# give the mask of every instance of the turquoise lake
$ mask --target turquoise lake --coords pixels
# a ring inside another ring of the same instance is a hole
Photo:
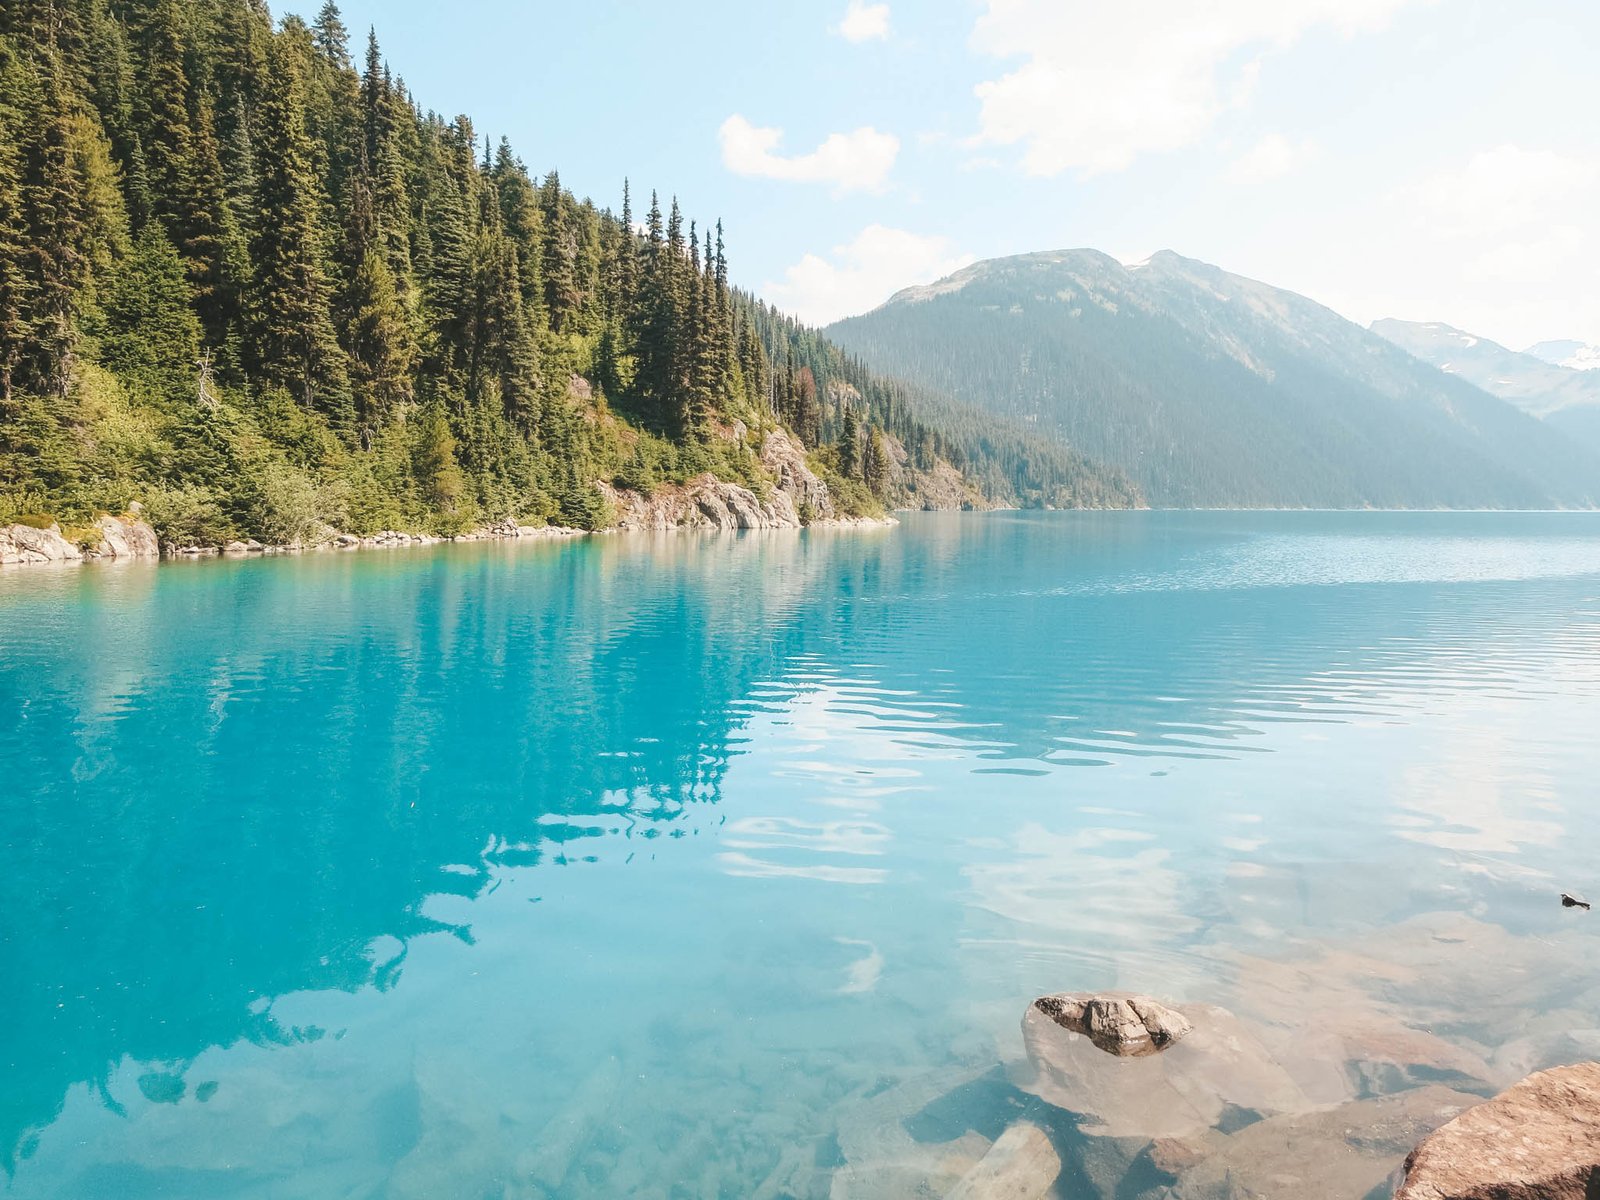
[[[996,513],[908,515],[895,530],[644,537],[0,572],[0,1196],[70,1198],[899,1196],[959,1170],[1017,1111],[1022,1011],[1040,992],[1116,988],[1224,1005],[1277,1031],[1294,1031],[1328,1005],[1421,1030],[1442,1045],[1427,1071],[1484,1086],[1559,1061],[1600,1056],[1600,924],[1557,901],[1562,890],[1600,901],[1600,514]],[[1354,1091],[1376,1095],[1424,1077],[1400,1068],[1363,1074]],[[1316,1053],[1289,1033],[1276,1054]],[[1097,1194],[1064,1175],[1062,1196]]]

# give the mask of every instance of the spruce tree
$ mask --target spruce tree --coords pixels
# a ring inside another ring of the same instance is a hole
[[[542,269],[546,318],[553,333],[561,334],[570,330],[580,303],[576,266],[577,236],[567,213],[558,173],[552,170],[546,177],[540,192],[540,204],[542,219]]]
[[[35,288],[29,268],[30,254],[22,185],[24,128],[32,118],[24,106],[32,99],[32,90],[26,87],[25,68],[16,55],[9,38],[0,35],[0,402],[11,402],[13,382],[31,348],[31,314],[33,310]]]
[[[861,446],[861,476],[870,491],[882,499],[885,490],[887,469],[887,459],[879,430],[868,424]]]
[[[190,292],[184,263],[158,222],[148,224],[113,280],[104,302],[104,329],[101,340],[103,361],[114,370],[170,401],[190,394],[200,353],[201,327],[190,304]]]
[[[662,215],[657,196],[652,192],[648,221],[646,255],[634,320],[634,339],[637,364],[634,381],[635,400],[646,421],[660,431],[668,431],[676,421],[672,406],[674,396],[674,344],[676,316],[673,294],[674,289],[672,253],[664,235]]]
[[[858,477],[861,464],[859,449],[858,425],[854,415],[847,404],[841,406],[841,429],[838,445],[839,470],[845,477]]]
[[[77,320],[90,280],[90,258],[85,252],[88,218],[81,182],[75,170],[72,104],[54,71],[35,78],[35,86],[28,90],[21,183],[25,233],[24,273],[28,280],[29,311],[24,318],[27,339],[21,361],[24,387],[60,395],[67,392],[78,334]]]
[[[286,387],[302,404],[322,411],[336,428],[353,435],[354,416],[347,375],[332,323],[317,179],[312,168],[312,150],[303,119],[303,82],[297,58],[282,41],[274,41],[269,56],[269,78],[258,110],[259,140],[256,151],[258,178],[257,224],[250,252],[254,263],[252,359],[261,381]]]
[[[621,227],[616,253],[612,289],[612,294],[615,316],[623,324],[630,320],[636,303],[639,271],[637,237],[634,230],[629,180],[625,179],[620,223]]]

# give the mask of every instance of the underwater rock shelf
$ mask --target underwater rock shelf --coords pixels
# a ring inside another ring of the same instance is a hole
[[[1581,1200],[1600,1184],[1600,1062],[1542,1071],[1489,1100],[1496,1088],[1490,1067],[1422,1030],[1397,1031],[1381,1017],[1364,1030],[1352,1014],[1334,1039],[1327,1030],[1271,1028],[1211,1005],[1170,1005],[1129,992],[1040,996],[1021,1021],[1025,1060],[1010,1067],[972,1065],[898,1082],[844,1106],[839,1123],[839,1163],[826,1186],[793,1163],[757,1195],[826,1195],[831,1200],[888,1196],[944,1196],[956,1200],[1035,1200],[1063,1196],[1118,1200],[1358,1200],[1394,1194],[1398,1200]],[[1313,1065],[1283,1052],[1296,1044],[1340,1055]]]

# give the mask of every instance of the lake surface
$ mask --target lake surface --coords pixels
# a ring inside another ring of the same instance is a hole
[[[21,1197],[499,1197],[903,1195],[993,1138],[1019,1104],[1022,1011],[1042,991],[1119,987],[1223,1005],[1282,1032],[1330,1002],[1424,1031],[1462,1056],[1431,1068],[1472,1091],[1600,1048],[1600,925],[1556,901],[1563,889],[1600,899],[1600,519],[1592,514],[1002,514],[914,515],[891,531],[640,537],[0,573],[0,1194]],[[1353,1094],[1381,1094],[1427,1075],[1402,1064],[1353,1082]],[[1095,1194],[1064,1176],[1062,1195]]]

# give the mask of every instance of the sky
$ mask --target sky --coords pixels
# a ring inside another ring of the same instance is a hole
[[[930,281],[979,258],[1088,246],[1131,262],[1164,248],[1305,294],[1362,323],[1385,316],[1446,322],[1518,349],[1547,338],[1600,338],[1600,3],[1584,0],[803,0],[782,4],[702,0],[692,6],[630,3],[518,3],[514,0],[349,0],[341,6],[358,60],[368,27],[375,25],[384,56],[426,109],[470,115],[480,133],[506,137],[535,174],[556,168],[567,187],[616,209],[625,175],[638,195],[678,195],[689,217],[725,223],[733,280],[815,324],[871,309],[902,287]],[[317,4],[277,6],[311,16]]]

